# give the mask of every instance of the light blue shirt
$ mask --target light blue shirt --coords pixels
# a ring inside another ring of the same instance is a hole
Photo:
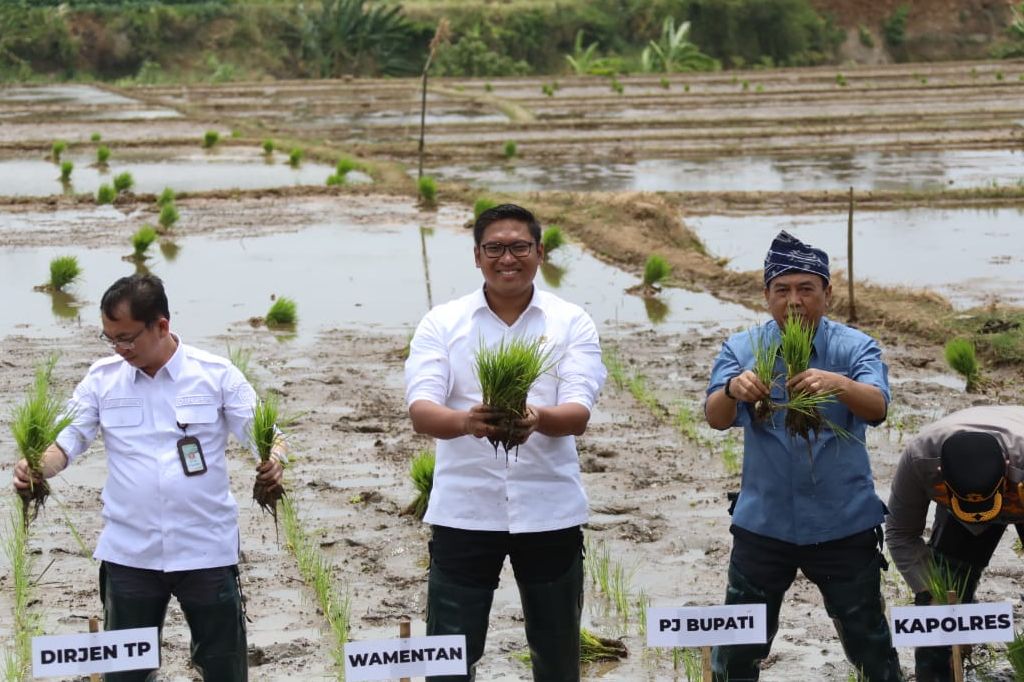
[[[770,419],[762,423],[755,417],[753,403],[739,402],[734,425],[744,428],[744,455],[741,490],[733,515],[733,523],[748,531],[798,545],[807,545],[843,538],[882,524],[884,505],[875,493],[865,440],[867,423],[836,400],[823,409],[825,419],[849,433],[839,436],[829,425],[808,440],[785,432],[785,410],[776,411]],[[823,317],[815,334],[810,367],[836,373],[881,389],[888,407],[890,399],[887,370],[876,342],[864,333]],[[762,337],[769,342],[779,339],[780,329],[774,320],[731,336],[723,345],[713,367],[706,395],[721,389],[729,378],[754,367],[754,339]],[[784,381],[772,387],[772,400],[780,402],[786,401]],[[785,374],[780,356],[776,365],[776,372]]]

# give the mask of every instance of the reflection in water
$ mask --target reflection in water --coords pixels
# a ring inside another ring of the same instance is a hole
[[[173,241],[169,240],[161,240],[159,243],[159,249],[165,260],[170,263],[175,261],[181,249],[180,245]]]
[[[74,296],[66,292],[57,290],[47,292],[51,299],[51,310],[56,317],[63,319],[77,319],[79,316],[79,305]]]
[[[554,264],[548,261],[544,261],[540,265],[541,274],[545,282],[552,288],[560,288],[561,282],[567,271],[565,268]]]
[[[135,267],[135,274],[142,275],[151,275],[152,273],[145,263],[145,257],[135,257],[133,256],[128,259],[134,263]]]
[[[660,324],[665,320],[670,312],[668,304],[656,296],[644,296],[643,300],[648,319],[653,324]]]

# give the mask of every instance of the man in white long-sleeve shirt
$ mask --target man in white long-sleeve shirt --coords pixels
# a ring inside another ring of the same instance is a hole
[[[75,418],[44,455],[43,476],[53,476],[86,451],[98,432],[102,432],[109,473],[102,493],[104,526],[93,557],[100,560],[100,592],[106,630],[162,626],[170,596],[178,598],[192,635],[191,661],[207,681],[236,682],[247,680],[246,634],[237,571],[239,544],[237,506],[229,488],[225,448],[229,432],[246,444],[257,396],[240,371],[227,360],[187,345],[170,331],[170,312],[161,280],[153,275],[135,275],[119,279],[105,293],[101,301],[103,340],[117,353],[95,362],[76,388],[68,406]],[[258,478],[269,486],[281,485],[283,451],[279,443],[269,461],[257,466]],[[153,678],[150,670],[106,674],[107,681],[134,682]],[[14,488],[28,488],[31,476],[24,459],[15,466]]]
[[[505,557],[509,555],[520,591],[535,680],[562,681],[579,679],[579,630],[582,601],[582,525],[588,518],[588,502],[581,482],[575,436],[583,433],[606,375],[594,322],[582,309],[534,286],[534,277],[543,258],[540,225],[530,211],[508,203],[483,212],[474,224],[475,260],[484,278],[484,287],[430,311],[416,330],[406,365],[406,397],[415,431],[437,438],[435,475],[425,521],[433,525],[427,611],[427,634],[466,634],[469,675],[445,680],[474,679],[474,667],[482,656],[493,595]],[[514,423],[513,434],[504,433],[496,412],[482,403],[482,392],[474,367],[477,350],[511,338],[540,339],[554,364],[530,389],[525,416]],[[496,451],[487,439],[510,437],[521,444],[510,457]]]
[[[971,602],[980,578],[1008,524],[1014,524],[1018,534],[1024,540],[1024,406],[982,406],[957,411],[925,427],[904,449],[892,486],[886,523],[886,541],[896,565],[915,593],[915,604],[926,605],[933,601],[926,582],[931,562],[963,586],[961,601]],[[919,647],[915,652],[916,678],[918,682],[946,682],[951,680],[950,647]],[[935,521],[927,545],[922,537],[930,503],[936,503]]]

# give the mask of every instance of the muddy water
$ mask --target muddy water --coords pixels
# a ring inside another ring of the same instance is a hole
[[[546,190],[591,191],[792,191],[854,188],[858,190],[929,190],[997,184],[1004,185],[1024,182],[1024,152],[1008,150],[952,150],[903,153],[868,152],[846,155],[797,157],[730,156],[702,159],[647,159],[615,163],[569,163],[554,165],[532,164],[528,161],[504,164],[434,167],[428,172],[443,180],[456,180],[498,191],[516,192]]]
[[[164,278],[170,291],[176,330],[191,338],[217,335],[267,312],[273,295],[286,295],[298,301],[299,322],[295,335],[301,340],[312,340],[324,328],[375,328],[411,331],[432,303],[441,303],[468,292],[480,284],[480,276],[473,263],[469,232],[450,228],[424,229],[410,224],[362,226],[321,224],[293,233],[238,239],[187,236],[153,246],[144,267]],[[104,289],[117,277],[133,273],[137,266],[120,258],[131,251],[127,243],[123,248],[80,249],[53,247],[0,249],[0,280],[10,313],[0,321],[0,335],[52,336],[68,325],[95,325],[95,309]],[[657,326],[672,331],[719,326],[734,327],[753,320],[753,313],[739,306],[724,304],[707,294],[667,289],[655,302],[625,293],[638,279],[599,261],[571,244],[556,252],[538,278],[539,285],[585,307],[603,329]],[[70,287],[70,297],[33,291],[33,286],[45,282],[50,258],[70,253],[77,255],[84,274],[81,282]],[[425,276],[423,246],[430,275],[429,293]],[[11,222],[5,229],[24,227],[25,215],[16,226]]]
[[[44,104],[61,102],[76,107],[105,106],[117,106],[137,103],[133,99],[88,85],[73,84],[27,87],[0,88],[0,103],[33,103]]]
[[[855,215],[855,277],[882,285],[929,289],[940,293],[960,308],[987,304],[994,301],[1019,306],[1024,304],[1024,292],[1020,285],[1024,264],[1024,209],[958,209],[944,210],[915,209],[889,212],[861,212]],[[742,271],[760,269],[763,264],[764,250],[778,231],[782,229],[829,252],[833,268],[847,268],[846,245],[847,215],[837,214],[788,216],[714,216],[687,218],[687,224],[696,231],[713,254],[730,259],[729,268]]]

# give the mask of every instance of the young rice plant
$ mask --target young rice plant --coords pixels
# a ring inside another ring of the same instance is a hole
[[[602,661],[616,661],[628,656],[628,651],[622,640],[598,636],[585,628],[581,628],[580,637],[580,659],[582,663],[590,663]]]
[[[812,350],[815,328],[800,315],[791,309],[781,331],[781,352],[786,372],[786,381],[808,369]],[[835,400],[835,394],[830,392],[811,394],[801,392],[791,393],[783,406],[786,410],[785,425],[789,434],[801,436],[809,440],[812,433],[817,434],[826,425],[819,408]]]
[[[358,169],[358,164],[353,158],[346,156],[342,156],[338,161],[336,165],[336,173],[338,176],[345,177],[350,172]]]
[[[98,187],[96,201],[98,205],[111,204],[116,197],[116,191],[111,185],[104,183]]]
[[[505,142],[503,150],[504,150],[504,154],[507,159],[511,159],[517,156],[518,149],[517,144],[515,141],[510,140]]]
[[[146,258],[145,253],[156,239],[157,235],[156,230],[150,225],[146,224],[141,227],[132,237],[133,257],[139,260]]]
[[[134,187],[134,179],[130,172],[126,171],[116,175],[113,179],[113,186],[116,192],[119,194],[129,191]]]
[[[172,201],[163,205],[159,213],[158,222],[163,230],[170,230],[176,223],[179,219],[180,215],[176,207]]]
[[[1014,680],[1020,681],[1024,680],[1024,632],[1015,632],[1014,638],[1007,646],[1006,654],[1014,675]]]
[[[62,183],[66,183],[70,182],[72,173],[74,168],[74,163],[69,160],[61,161],[60,171],[61,171],[60,179]]]
[[[60,163],[62,155],[67,148],[67,143],[62,140],[56,140],[52,143],[51,150],[51,158],[54,163]]]
[[[250,439],[262,464],[270,460],[273,447],[278,436],[277,424],[278,418],[278,406],[276,397],[272,394],[268,394],[266,398],[262,399],[254,406],[252,422],[250,428]],[[275,529],[278,521],[277,506],[278,502],[285,494],[284,488],[280,484],[268,485],[256,479],[253,489],[253,498],[263,511],[270,514],[274,518]]]
[[[289,153],[289,157],[288,164],[293,168],[298,168],[302,161],[304,155],[304,151],[300,148],[293,148]]]
[[[541,241],[545,254],[549,254],[553,251],[566,243],[564,234],[560,227],[553,225],[545,229],[542,235]]]
[[[652,254],[647,260],[645,264],[642,283],[645,288],[650,289],[656,289],[662,282],[668,278],[671,273],[671,267],[665,258],[656,254]]]
[[[100,142],[102,140],[102,136],[99,132],[95,132],[91,134],[90,138],[91,142],[96,143]]]
[[[97,148],[96,155],[98,166],[103,167],[107,166],[111,155],[111,151],[108,146],[102,145]]]
[[[211,149],[219,143],[220,136],[218,131],[210,130],[205,132],[203,139],[202,147],[206,149]]]
[[[265,154],[269,155],[273,153],[275,149],[275,144],[273,140],[268,138],[264,140],[262,144],[262,148]]]
[[[941,559],[937,559],[933,556],[928,562],[926,570],[925,579],[928,589],[932,596],[932,603],[936,605],[945,605],[949,603],[948,595],[951,591],[956,593],[958,604],[963,602],[968,579],[968,571],[957,571],[953,565]]]
[[[50,273],[49,285],[51,290],[56,291],[62,291],[64,287],[72,283],[82,273],[76,256],[60,256],[51,260],[49,267]]]
[[[277,298],[268,311],[265,319],[267,326],[276,326],[280,327],[293,326],[297,323],[297,306],[295,301],[289,298],[281,296]]]
[[[433,207],[436,203],[437,193],[437,185],[436,181],[433,177],[424,175],[418,179],[417,183],[419,195],[424,205]]]
[[[417,454],[413,459],[410,465],[410,476],[418,495],[406,509],[404,513],[412,515],[419,520],[423,519],[428,507],[433,481],[436,458],[434,453],[426,450]]]
[[[498,205],[496,201],[486,197],[480,197],[474,202],[473,209],[474,219],[478,219],[482,213]]]
[[[159,195],[157,201],[157,205],[162,208],[165,206],[173,203],[175,199],[175,193],[170,187],[166,187]]]
[[[769,340],[765,334],[756,338],[751,331],[750,339],[754,355],[754,362],[753,371],[760,382],[770,389],[782,378],[775,371],[775,366],[782,342]],[[755,415],[762,422],[770,418],[772,413],[772,406],[770,397],[758,401],[755,405]]]
[[[966,382],[965,390],[970,393],[978,390],[981,378],[979,365],[973,343],[967,339],[959,338],[950,340],[945,347],[945,357],[949,366],[965,378]]]

